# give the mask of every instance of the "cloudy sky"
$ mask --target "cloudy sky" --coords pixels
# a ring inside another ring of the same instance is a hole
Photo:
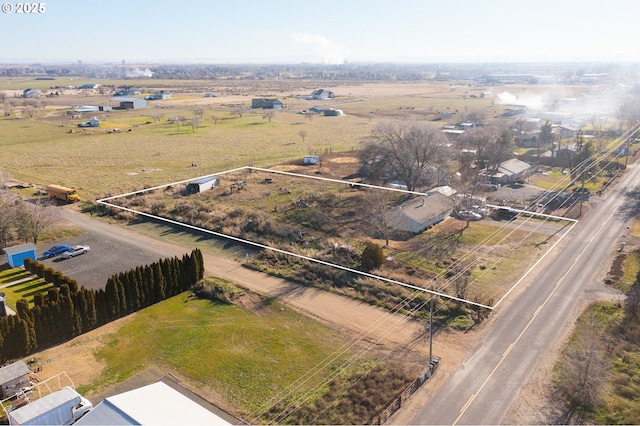
[[[334,63],[371,61],[382,62],[439,62],[640,61],[640,25],[636,23],[640,10],[640,1],[627,0],[361,0],[50,0],[42,2],[45,10],[39,14],[17,14],[17,1],[0,0],[3,12],[0,17],[0,63],[25,62],[109,62],[146,63],[170,62],[251,63]]]

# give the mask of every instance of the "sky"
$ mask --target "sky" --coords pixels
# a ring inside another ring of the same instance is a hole
[[[166,63],[202,63],[235,64],[248,63],[331,64],[368,62],[423,63],[454,62],[572,62],[577,61],[640,62],[640,26],[637,22],[640,10],[640,1],[629,0],[294,0],[50,0],[41,2],[45,11],[37,14],[17,13],[18,1],[0,0],[0,63],[118,63],[143,64]]]

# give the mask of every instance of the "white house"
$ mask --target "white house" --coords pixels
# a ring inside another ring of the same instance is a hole
[[[488,180],[495,184],[507,184],[518,180],[524,178],[532,166],[530,164],[514,158],[514,159],[507,160],[501,163],[495,173],[490,173],[490,171],[486,169],[480,173],[487,176]]]
[[[397,208],[387,212],[386,217],[391,227],[398,230],[415,233],[419,233],[428,228],[446,219],[451,213],[453,209],[453,204],[450,198],[435,190],[424,197],[417,198],[407,201]]]

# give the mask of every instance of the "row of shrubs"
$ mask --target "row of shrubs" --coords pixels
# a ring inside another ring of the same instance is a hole
[[[78,291],[78,285],[77,281],[64,275],[59,271],[57,271],[37,261],[27,257],[24,261],[24,269],[56,287],[59,287],[66,283],[71,291]]]
[[[29,268],[54,285],[45,292],[35,293],[32,308],[27,299],[20,299],[16,304],[16,314],[0,318],[0,364],[10,360],[24,357],[34,352],[63,342],[189,289],[195,284],[203,279],[204,269],[202,254],[198,248],[180,258],[165,259],[155,263],[113,276],[108,279],[105,289],[93,290],[78,286],[76,282],[56,272],[49,272],[37,262],[28,262]]]

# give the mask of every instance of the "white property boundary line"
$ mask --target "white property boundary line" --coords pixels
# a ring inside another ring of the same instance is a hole
[[[424,292],[435,296],[491,310],[495,309],[524,279],[571,230],[578,221],[566,218],[510,208],[510,210],[535,216],[573,222],[572,226],[541,257],[507,292],[494,306],[490,306],[446,294],[381,276],[360,271],[314,258],[272,247],[230,235],[217,232],[148,213],[110,203],[111,200],[139,194],[193,181],[199,179],[216,176],[243,170],[253,170],[302,178],[313,179],[342,184],[340,185],[358,186],[425,196],[429,194],[418,192],[345,181],[276,170],[258,168],[250,166],[246,166],[238,168],[166,184],[96,200],[100,204],[172,224],[195,230],[219,237],[294,257],[367,277],[402,286],[410,289]],[[487,205],[493,208],[499,208],[504,206]]]

